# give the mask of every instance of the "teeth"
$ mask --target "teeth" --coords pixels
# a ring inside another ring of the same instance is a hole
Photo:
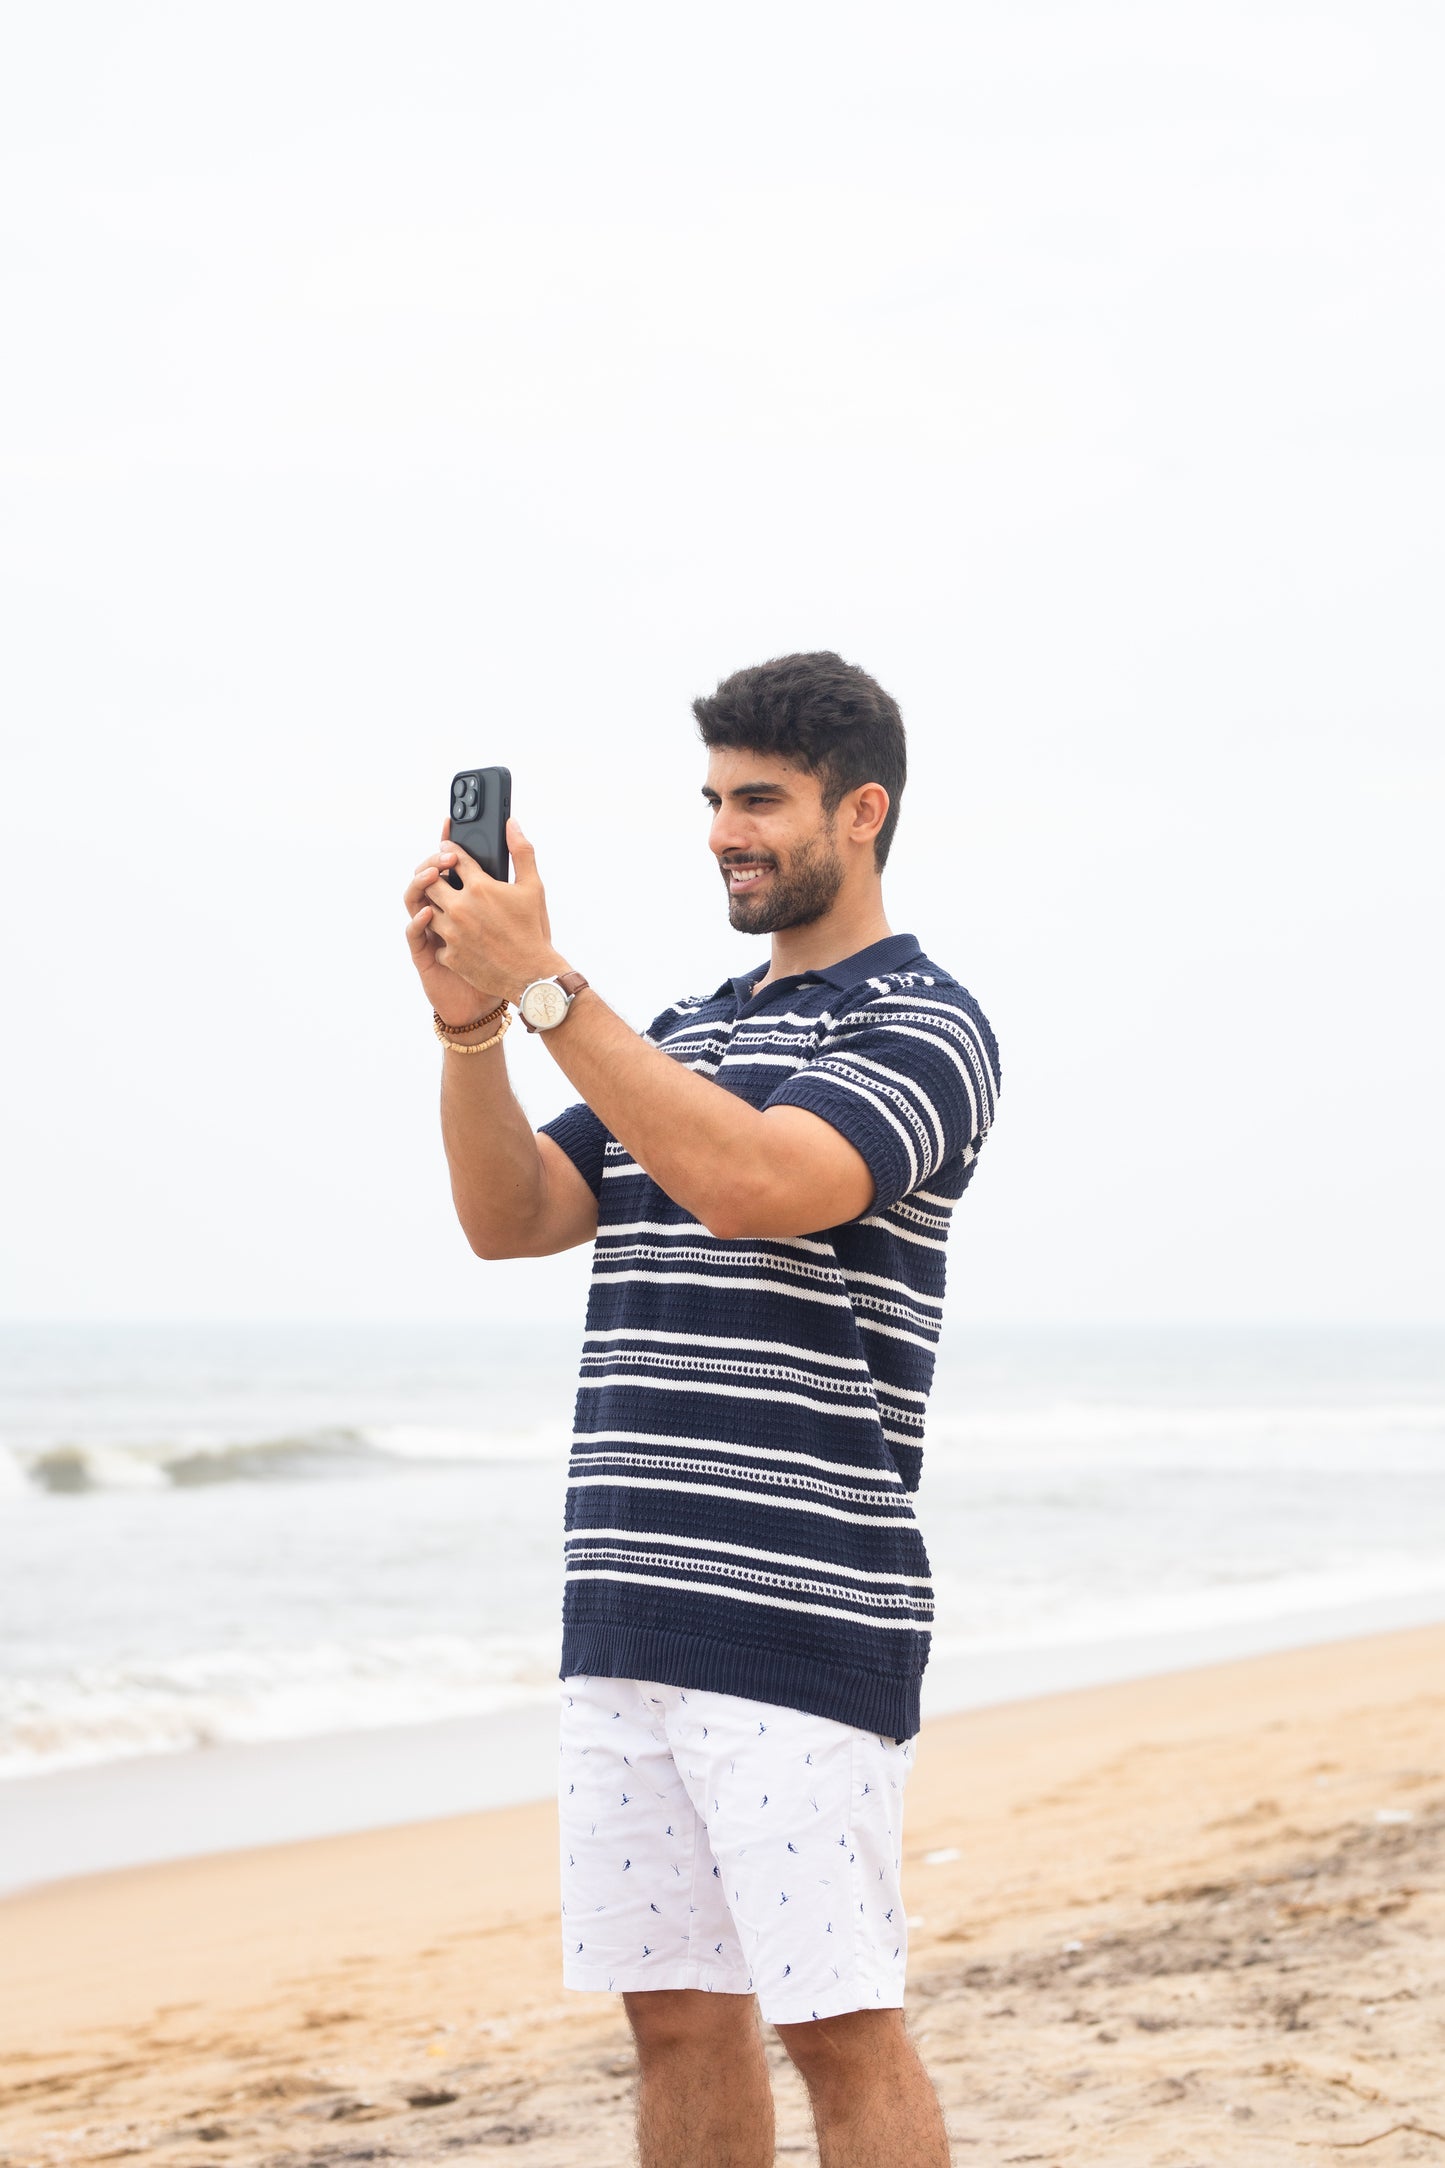
[[[760,868],[737,868],[729,869],[729,877],[734,886],[752,881],[760,877],[766,869]]]

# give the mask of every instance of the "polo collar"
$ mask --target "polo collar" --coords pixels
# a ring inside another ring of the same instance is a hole
[[[868,979],[903,969],[923,954],[914,936],[899,934],[889,936],[837,962],[773,981],[767,990],[767,996],[809,981],[821,980],[844,991]],[[747,972],[723,982],[715,992],[720,998],[732,990],[740,1010],[752,1000],[755,986],[768,970],[767,958]]]

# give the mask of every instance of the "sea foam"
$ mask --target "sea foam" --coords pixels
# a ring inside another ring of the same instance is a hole
[[[544,1462],[566,1456],[567,1433],[561,1429],[491,1433],[445,1425],[397,1424],[359,1427],[322,1427],[269,1437],[225,1438],[203,1432],[135,1439],[61,1438],[49,1444],[0,1446],[0,1498],[37,1491],[61,1496],[99,1490],[154,1490],[231,1482],[281,1482],[384,1473],[389,1463],[427,1464]]]
[[[556,1651],[552,1642],[417,1635],[352,1643],[320,1642],[296,1648],[205,1649],[156,1661],[83,1665],[63,1679],[0,1678],[0,1780],[142,1755],[173,1753],[231,1743],[250,1743],[428,1722],[492,1711],[549,1698],[554,1689]]]

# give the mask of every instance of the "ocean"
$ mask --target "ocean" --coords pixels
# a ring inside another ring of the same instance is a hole
[[[253,1743],[306,1740],[487,1716],[551,1702],[555,1690],[564,1484],[579,1326],[6,1327],[0,1334],[0,1791],[46,1773]],[[935,1661],[967,1655],[977,1666],[1018,1653],[1234,1628],[1236,1645],[1279,1638],[1279,1621],[1410,1597],[1418,1614],[1445,1617],[1445,1333],[1428,1331],[1002,1330],[957,1327],[944,1339],[917,1506],[938,1584]]]

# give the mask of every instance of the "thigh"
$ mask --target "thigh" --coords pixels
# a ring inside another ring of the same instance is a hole
[[[902,2007],[907,1940],[900,1884],[903,1796],[915,1746],[779,1706],[689,1690],[667,1720],[675,1762],[700,1819],[765,2018],[776,2024],[800,2023],[857,2009]]]
[[[582,1991],[633,1992],[680,1988],[745,1994],[751,1986],[708,1848],[706,1832],[677,1769],[664,1721],[664,1695],[677,1692],[630,1680],[569,1677],[562,1682],[559,1790],[564,1981]]]

